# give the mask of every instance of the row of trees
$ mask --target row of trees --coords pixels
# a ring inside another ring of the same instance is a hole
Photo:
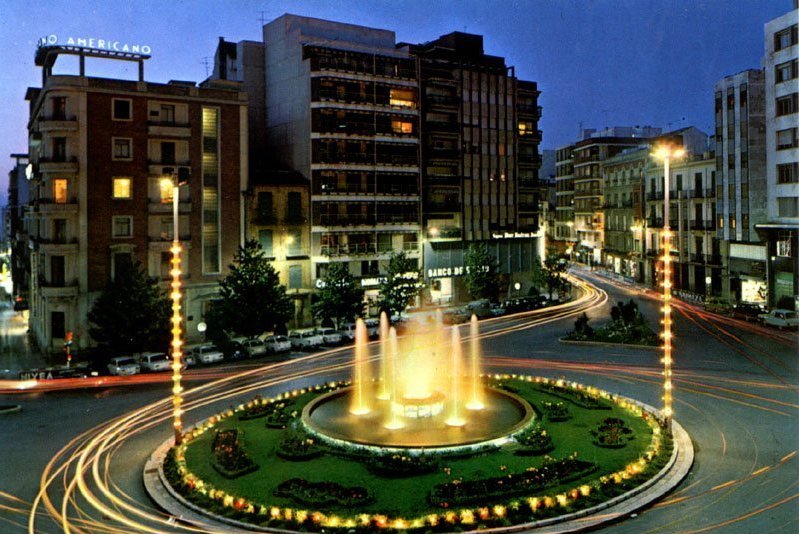
[[[237,252],[226,276],[219,282],[219,296],[207,312],[208,338],[218,340],[223,339],[230,333],[248,337],[256,336],[267,330],[281,331],[293,315],[294,305],[272,264],[256,241],[247,241]],[[155,279],[150,279],[141,265],[137,264],[114,279],[95,302],[88,315],[91,337],[112,353],[121,354],[152,350],[164,350],[170,339],[170,301]],[[312,302],[312,313],[323,325],[337,327],[364,314],[364,293],[345,263],[331,263]],[[422,275],[415,261],[402,252],[391,254],[385,276],[380,280],[378,308],[392,317],[401,315],[420,293],[424,287]],[[466,287],[472,298],[488,298],[496,301],[499,290],[498,264],[484,243],[470,246],[464,258]],[[535,265],[532,282],[534,287],[547,287],[550,292],[561,289],[562,277],[567,265],[554,256],[548,256],[542,266]]]

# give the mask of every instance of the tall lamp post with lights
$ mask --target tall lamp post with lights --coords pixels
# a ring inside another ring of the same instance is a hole
[[[664,343],[663,353],[664,375],[663,417],[666,426],[670,431],[673,413],[672,404],[672,368],[671,295],[672,276],[671,267],[671,234],[669,217],[670,189],[670,162],[685,156],[685,148],[678,146],[664,144],[656,147],[652,155],[657,159],[662,160],[664,165],[664,200],[663,223],[663,254],[662,258],[663,268],[663,321],[663,330],[662,335]]]
[[[181,167],[176,171],[171,168],[164,168],[165,176],[162,180],[162,190],[172,187],[173,220],[173,238],[172,245],[170,250],[172,254],[170,276],[171,274],[171,289],[170,296],[172,303],[171,331],[172,335],[171,347],[172,361],[172,375],[173,423],[176,446],[182,443],[182,399],[181,372],[183,364],[182,346],[181,285],[181,250],[179,228],[179,186],[188,184],[189,168]]]

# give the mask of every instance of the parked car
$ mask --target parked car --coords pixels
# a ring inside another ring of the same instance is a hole
[[[235,341],[231,341],[226,343],[223,351],[225,359],[232,360],[238,360],[247,359],[251,357],[249,350],[241,342]]]
[[[704,304],[704,309],[710,312],[719,314],[726,315],[730,313],[732,308],[728,301],[720,297],[707,297]]]
[[[347,323],[340,325],[339,330],[338,330],[341,335],[343,340],[354,341],[355,337],[355,323]]]
[[[282,335],[270,335],[264,339],[263,343],[267,351],[276,353],[283,352],[291,350],[292,346],[291,343],[287,337]]]
[[[503,315],[507,312],[506,311],[505,307],[501,304],[492,304],[489,310],[490,314],[490,316],[494,317],[498,317]]]
[[[133,357],[127,356],[125,357],[115,357],[111,359],[107,367],[110,374],[117,376],[126,376],[140,373],[141,368],[138,362]]]
[[[322,336],[318,335],[313,329],[304,329],[302,330],[296,330],[289,332],[288,338],[293,349],[308,350],[321,346],[323,342]]]
[[[187,353],[191,355],[198,363],[208,364],[218,362],[224,360],[224,354],[214,344],[200,344],[202,345],[197,345],[190,349],[187,349]]]
[[[735,318],[743,319],[747,321],[757,321],[760,314],[766,313],[766,309],[762,305],[751,303],[739,303],[733,306],[731,314]]]
[[[241,337],[232,338],[232,342],[238,343],[246,350],[250,357],[256,357],[265,354],[267,350],[262,339],[255,337],[251,338]]]
[[[799,314],[794,311],[782,309],[774,309],[769,312],[758,315],[758,318],[760,322],[766,325],[774,326],[781,329],[785,328],[792,329],[799,328]]]
[[[364,320],[369,338],[377,338],[379,335],[379,319],[369,318]]]
[[[472,314],[476,315],[479,319],[490,317],[491,315],[491,304],[490,300],[486,299],[479,299],[481,300],[470,301],[465,307],[467,313],[471,316]]]
[[[332,328],[317,328],[315,332],[321,336],[325,345],[336,345],[342,342],[342,335],[336,330]]]
[[[443,323],[449,325],[453,325],[465,323],[469,321],[471,317],[471,313],[464,308],[451,308],[443,311],[442,315],[442,319]]]
[[[163,371],[168,371],[171,367],[171,360],[164,352],[149,352],[145,353],[142,353],[137,357],[142,371],[156,372]]]

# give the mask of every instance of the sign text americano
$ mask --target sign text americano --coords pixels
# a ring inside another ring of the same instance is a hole
[[[64,40],[60,40],[56,34],[51,34],[39,39],[38,43],[38,47],[49,46],[72,46],[91,49],[140,54],[151,55],[151,49],[150,45],[131,44],[109,39],[102,39],[78,37],[69,37]]]

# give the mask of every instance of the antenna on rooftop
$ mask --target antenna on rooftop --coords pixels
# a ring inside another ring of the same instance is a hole
[[[210,57],[206,56],[202,58],[201,63],[204,65],[206,73],[206,77],[210,75]]]
[[[260,14],[258,19],[262,27],[265,24],[266,20],[264,11],[260,11]]]

